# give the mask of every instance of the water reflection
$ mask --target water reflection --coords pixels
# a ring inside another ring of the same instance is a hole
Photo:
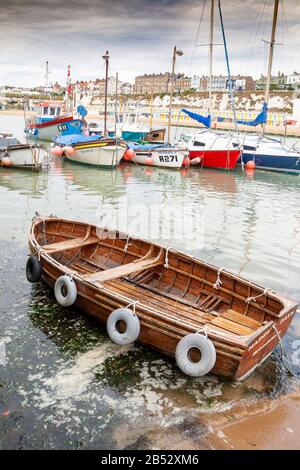
[[[0,422],[0,439],[2,447],[37,448],[145,448],[179,446],[198,449],[205,446],[203,438],[213,419],[234,419],[240,413],[262,402],[268,411],[277,397],[288,392],[297,382],[285,371],[277,350],[260,369],[242,384],[236,384],[213,377],[195,380],[183,376],[172,362],[153,352],[140,347],[119,349],[108,340],[105,329],[76,311],[63,309],[56,304],[52,293],[45,285],[31,286],[26,282],[24,272],[27,250],[27,232],[36,209],[41,214],[55,213],[61,216],[96,223],[99,205],[108,200],[113,207],[120,208],[126,199],[131,205],[141,203],[148,207],[152,204],[174,207],[178,215],[195,211],[204,215],[204,245],[191,249],[188,240],[171,240],[170,244],[227,269],[300,300],[299,287],[300,243],[299,176],[257,171],[245,177],[241,171],[223,172],[193,168],[177,171],[123,164],[114,171],[100,170],[50,157],[50,169],[40,174],[0,169],[0,203],[1,221],[0,234],[1,264],[0,268],[1,330],[7,345],[7,365],[1,370],[0,389],[0,413],[9,410],[10,414]],[[294,342],[300,335],[300,318],[298,314],[284,339],[284,347],[291,355]],[[162,218],[161,227],[168,223]]]
[[[20,191],[20,194],[24,194],[33,197],[41,197],[45,192],[47,188],[48,176],[46,171],[42,173],[34,172],[23,171],[12,169],[6,169],[2,168],[0,172],[0,186],[7,188],[11,190]]]

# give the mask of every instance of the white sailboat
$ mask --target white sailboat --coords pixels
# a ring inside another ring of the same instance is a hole
[[[288,146],[281,142],[274,139],[269,138],[264,135],[266,118],[263,124],[263,131],[262,136],[256,137],[256,139],[249,137],[245,138],[243,147],[242,160],[243,163],[253,160],[255,164],[255,168],[259,169],[283,172],[300,174],[300,150],[293,146]],[[274,47],[276,44],[276,32],[279,4],[279,0],[274,0],[274,5],[271,36],[269,51],[268,70],[265,97],[266,106],[269,101],[271,78],[273,61]]]
[[[125,152],[124,159],[132,162],[138,164],[150,166],[154,166],[168,168],[181,168],[185,159],[188,154],[187,148],[184,142],[178,145],[171,145],[170,141],[171,135],[171,125],[172,103],[174,84],[174,78],[176,58],[178,56],[182,56],[183,52],[174,46],[172,62],[172,72],[171,83],[170,98],[168,122],[168,143],[165,145],[150,144],[132,145],[129,150]],[[133,153],[129,154],[130,150]]]

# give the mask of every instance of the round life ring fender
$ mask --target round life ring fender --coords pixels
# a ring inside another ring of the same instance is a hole
[[[138,317],[131,309],[127,308],[118,308],[111,313],[108,318],[106,324],[108,335],[113,342],[119,345],[125,345],[132,344],[139,337],[140,331],[140,321]],[[120,325],[121,323],[125,324],[125,331],[120,331]]]
[[[74,304],[77,298],[77,289],[75,281],[71,277],[64,275],[58,278],[55,283],[54,289],[54,293],[57,301],[62,306],[66,307],[70,306]]]
[[[190,376],[195,377],[199,377],[207,374],[211,371],[215,364],[216,358],[216,352],[215,347],[211,340],[202,334],[197,333],[193,333],[182,338],[178,343],[176,349],[175,356],[177,364],[181,371]],[[200,359],[196,362],[193,361],[191,357],[191,353],[193,349],[200,351],[201,355]]]
[[[38,256],[30,256],[27,261],[26,266],[26,276],[28,281],[32,283],[37,283],[41,278],[42,273],[42,269],[41,264],[37,257]]]

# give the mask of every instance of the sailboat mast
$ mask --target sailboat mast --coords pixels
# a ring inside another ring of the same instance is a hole
[[[47,91],[49,85],[48,81],[49,73],[49,68],[48,61],[47,59],[46,64],[45,80],[45,87]]]
[[[149,129],[152,130],[153,114],[153,89],[151,92],[150,112],[149,121]]]
[[[273,19],[272,26],[271,38],[269,54],[268,69],[266,86],[265,101],[267,103],[268,103],[270,90],[271,77],[273,61],[273,57],[275,41],[275,35],[277,22],[278,12],[279,0],[275,0],[274,3]]]
[[[69,112],[69,103],[71,79],[70,74],[71,73],[70,70],[71,66],[69,65],[68,64],[67,75],[66,89],[65,94],[65,101],[66,113],[68,116]]]
[[[171,82],[170,95],[169,111],[168,116],[168,143],[170,143],[170,137],[171,123],[172,103],[173,94],[174,82],[175,63],[176,61],[176,46],[174,46],[172,64]]]
[[[183,51],[178,49],[174,45],[172,64],[171,84],[170,93],[169,113],[168,114],[168,143],[170,143],[171,120],[172,106],[172,102],[174,87],[174,76],[175,70],[176,56],[181,56],[183,55]]]
[[[209,100],[208,113],[211,117],[212,111],[212,74],[213,54],[213,49],[214,29],[214,0],[211,0],[211,4],[210,25],[210,33],[209,54]]]
[[[107,50],[105,54],[102,58],[104,59],[105,63],[105,94],[104,113],[104,136],[106,136],[107,132],[107,105],[108,85],[108,78],[109,58],[109,53]]]
[[[116,81],[115,98],[115,136],[117,139],[117,130],[118,112],[118,71],[116,74]]]

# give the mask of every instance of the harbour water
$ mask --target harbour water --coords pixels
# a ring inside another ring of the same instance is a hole
[[[284,348],[288,356],[286,362],[293,374],[283,366],[279,349],[244,383],[235,383],[211,376],[193,380],[181,374],[173,362],[140,346],[121,348],[109,342],[104,328],[72,309],[65,310],[57,304],[51,291],[44,285],[29,285],[24,276],[27,257],[27,233],[36,210],[43,215],[54,214],[67,218],[97,223],[104,207],[119,212],[138,203],[147,209],[155,204],[156,211],[172,208],[177,230],[184,221],[183,212],[192,218],[197,214],[202,217],[199,237],[178,237],[174,231],[162,242],[285,294],[300,302],[300,245],[299,176],[257,171],[251,175],[244,175],[241,170],[222,172],[194,168],[179,171],[140,167],[130,164],[121,164],[116,171],[102,170],[65,162],[59,158],[50,157],[46,171],[38,173],[0,168],[0,244],[1,250],[0,283],[0,449],[14,448],[150,449],[261,448],[299,448],[298,435],[299,430],[300,318],[299,312],[284,339]],[[24,121],[22,116],[0,115],[0,129],[4,132],[12,132],[19,137],[23,136]],[[146,210],[135,234],[144,236]],[[157,234],[163,233],[167,219],[160,216]]]

